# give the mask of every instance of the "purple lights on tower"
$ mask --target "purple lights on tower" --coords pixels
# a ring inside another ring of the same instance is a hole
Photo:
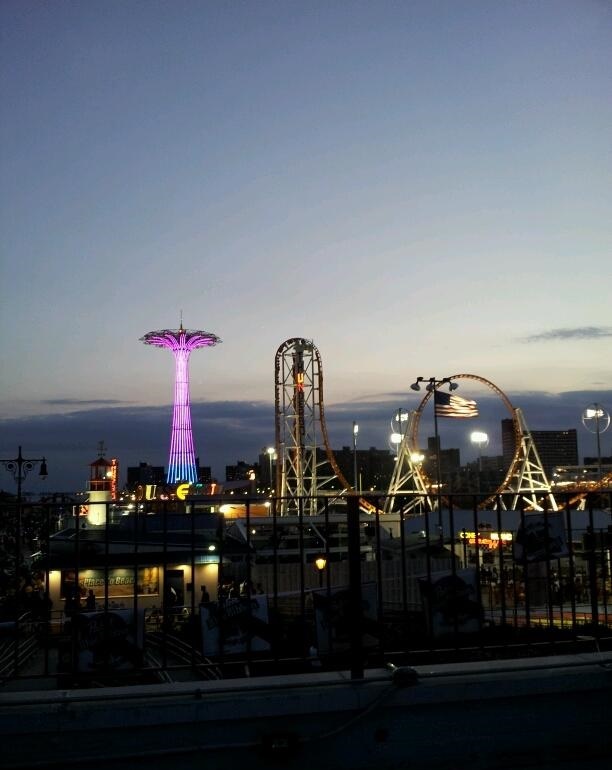
[[[191,422],[188,365],[191,352],[197,348],[213,346],[221,342],[217,336],[205,331],[184,329],[181,322],[179,330],[161,330],[147,333],[140,340],[146,344],[171,349],[175,358],[175,380],[173,418],[167,480],[170,484],[182,482],[197,483],[197,471]]]

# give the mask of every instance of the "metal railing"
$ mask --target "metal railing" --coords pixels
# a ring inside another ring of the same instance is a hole
[[[183,672],[180,676],[237,676],[343,668],[359,679],[365,667],[386,663],[514,655],[608,644],[611,624],[610,558],[612,550],[611,492],[587,496],[584,511],[561,499],[560,510],[506,510],[501,498],[491,511],[480,510],[478,496],[448,496],[444,510],[402,514],[405,495],[394,501],[395,514],[385,514],[385,495],[347,496],[341,501],[321,498],[317,516],[305,515],[301,503],[290,516],[279,516],[280,501],[271,499],[265,516],[261,516],[262,500],[245,498],[238,518],[224,519],[221,498],[188,499],[181,508],[176,502],[150,502],[127,517],[113,504],[105,504],[103,523],[92,527],[79,517],[63,519],[69,526],[58,532],[58,510],[52,505],[22,505],[19,518],[6,502],[0,513],[7,578],[0,591],[0,673],[4,678],[53,677],[64,686],[86,682],[159,681],[160,672]],[[85,606],[89,585],[96,601]]]

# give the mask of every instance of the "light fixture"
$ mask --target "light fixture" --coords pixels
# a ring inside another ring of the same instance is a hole
[[[324,555],[319,555],[321,556],[316,557],[314,561],[315,566],[317,570],[321,571],[324,570],[327,564],[327,560]]]
[[[486,444],[488,441],[488,434],[484,432],[480,431],[473,431],[470,435],[470,439],[472,443],[479,444]]]

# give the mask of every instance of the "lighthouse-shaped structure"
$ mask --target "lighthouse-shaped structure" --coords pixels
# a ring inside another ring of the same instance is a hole
[[[175,360],[174,404],[167,478],[169,485],[183,482],[196,483],[197,473],[190,409],[189,378],[189,359],[192,351],[199,348],[213,346],[221,342],[220,338],[210,332],[184,329],[181,321],[179,330],[162,330],[149,332],[140,339],[146,344],[172,350]]]
[[[99,456],[90,465],[90,476],[88,484],[89,490],[86,505],[81,507],[81,513],[87,516],[88,523],[95,526],[103,525],[107,521],[108,504],[112,501],[117,499],[118,478],[119,468],[118,460],[114,458],[107,460],[104,456],[105,451],[104,442],[99,443]]]

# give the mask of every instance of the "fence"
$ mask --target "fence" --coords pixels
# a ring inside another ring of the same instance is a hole
[[[236,676],[342,667],[358,678],[366,666],[396,661],[446,660],[479,655],[506,655],[607,643],[610,630],[611,493],[588,496],[583,511],[569,498],[559,501],[558,510],[506,510],[501,497],[493,510],[481,511],[477,497],[450,496],[439,510],[410,515],[402,513],[405,496],[394,501],[395,514],[387,514],[383,497],[321,498],[318,516],[306,516],[299,500],[291,515],[276,516],[277,502],[272,499],[261,517],[262,500],[243,499],[241,511],[226,520],[221,497],[155,502],[129,511],[109,502],[91,525],[78,506],[67,514],[52,504],[4,505],[0,512],[0,544],[5,568],[0,589],[0,672],[5,683],[29,677],[53,678],[60,684],[165,681],[169,678]]]

